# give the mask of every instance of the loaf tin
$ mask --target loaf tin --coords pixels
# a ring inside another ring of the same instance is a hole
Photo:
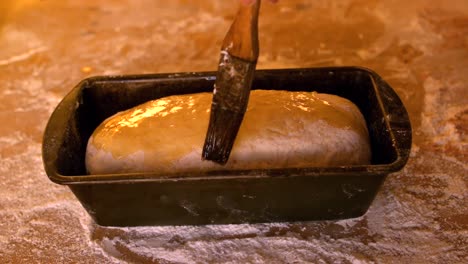
[[[58,184],[67,185],[97,224],[107,226],[180,225],[221,224],[323,220],[351,218],[363,215],[368,209],[383,182],[388,174],[400,170],[407,162],[412,141],[411,126],[406,109],[393,89],[373,71],[357,67],[334,67],[326,68],[263,70],[256,71],[252,89],[288,90],[293,91],[314,91],[338,95],[349,99],[359,107],[366,120],[370,135],[372,150],[372,164],[359,166],[320,167],[249,170],[222,170],[201,172],[162,174],[157,172],[98,175],[87,175],[84,160],[87,142],[94,129],[106,118],[116,113],[153,99],[173,95],[212,91],[216,72],[158,74],[149,75],[93,77],[82,81],[61,101],[51,116],[46,128],[43,140],[43,159],[45,170],[50,180]]]

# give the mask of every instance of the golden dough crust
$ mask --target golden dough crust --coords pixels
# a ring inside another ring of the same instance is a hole
[[[118,113],[104,121],[94,132],[89,140],[86,155],[86,165],[89,173],[97,174],[137,172],[175,172],[209,170],[222,168],[231,169],[248,169],[329,166],[360,165],[369,164],[371,156],[368,132],[363,116],[355,105],[346,99],[333,95],[310,92],[296,92],[265,90],[252,90],[247,111],[232,150],[229,161],[224,167],[209,161],[201,161],[201,153],[208,125],[212,94],[206,93],[171,96],[148,102],[128,110]]]

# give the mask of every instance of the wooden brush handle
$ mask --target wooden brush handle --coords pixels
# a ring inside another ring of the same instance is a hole
[[[241,3],[239,10],[232,25],[231,26],[223,42],[222,49],[226,51],[231,55],[248,61],[256,62],[258,57],[259,52],[258,29],[258,19],[261,0],[257,0],[251,4],[245,4]]]

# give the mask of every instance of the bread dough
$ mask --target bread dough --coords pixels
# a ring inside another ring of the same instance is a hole
[[[250,169],[328,166],[359,165],[369,164],[371,156],[369,138],[366,124],[362,115],[356,106],[348,100],[334,95],[311,92],[298,92],[263,90],[252,90],[250,96],[248,108],[233,147],[229,160],[226,165],[222,166],[210,161],[204,161],[200,158],[207,130],[212,97],[212,93],[205,93],[171,96],[151,101],[117,114],[104,121],[94,132],[88,142],[86,157],[86,167],[90,174],[126,173],[131,172],[180,172],[222,169]]]

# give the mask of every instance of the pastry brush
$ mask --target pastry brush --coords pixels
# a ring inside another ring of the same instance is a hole
[[[249,4],[241,3],[239,10],[230,28],[223,41],[213,94],[209,124],[202,153],[202,159],[214,161],[220,164],[224,164],[228,161],[230,153],[247,108],[251,86],[253,79],[259,52],[258,33],[258,17],[261,0],[257,0]]]

